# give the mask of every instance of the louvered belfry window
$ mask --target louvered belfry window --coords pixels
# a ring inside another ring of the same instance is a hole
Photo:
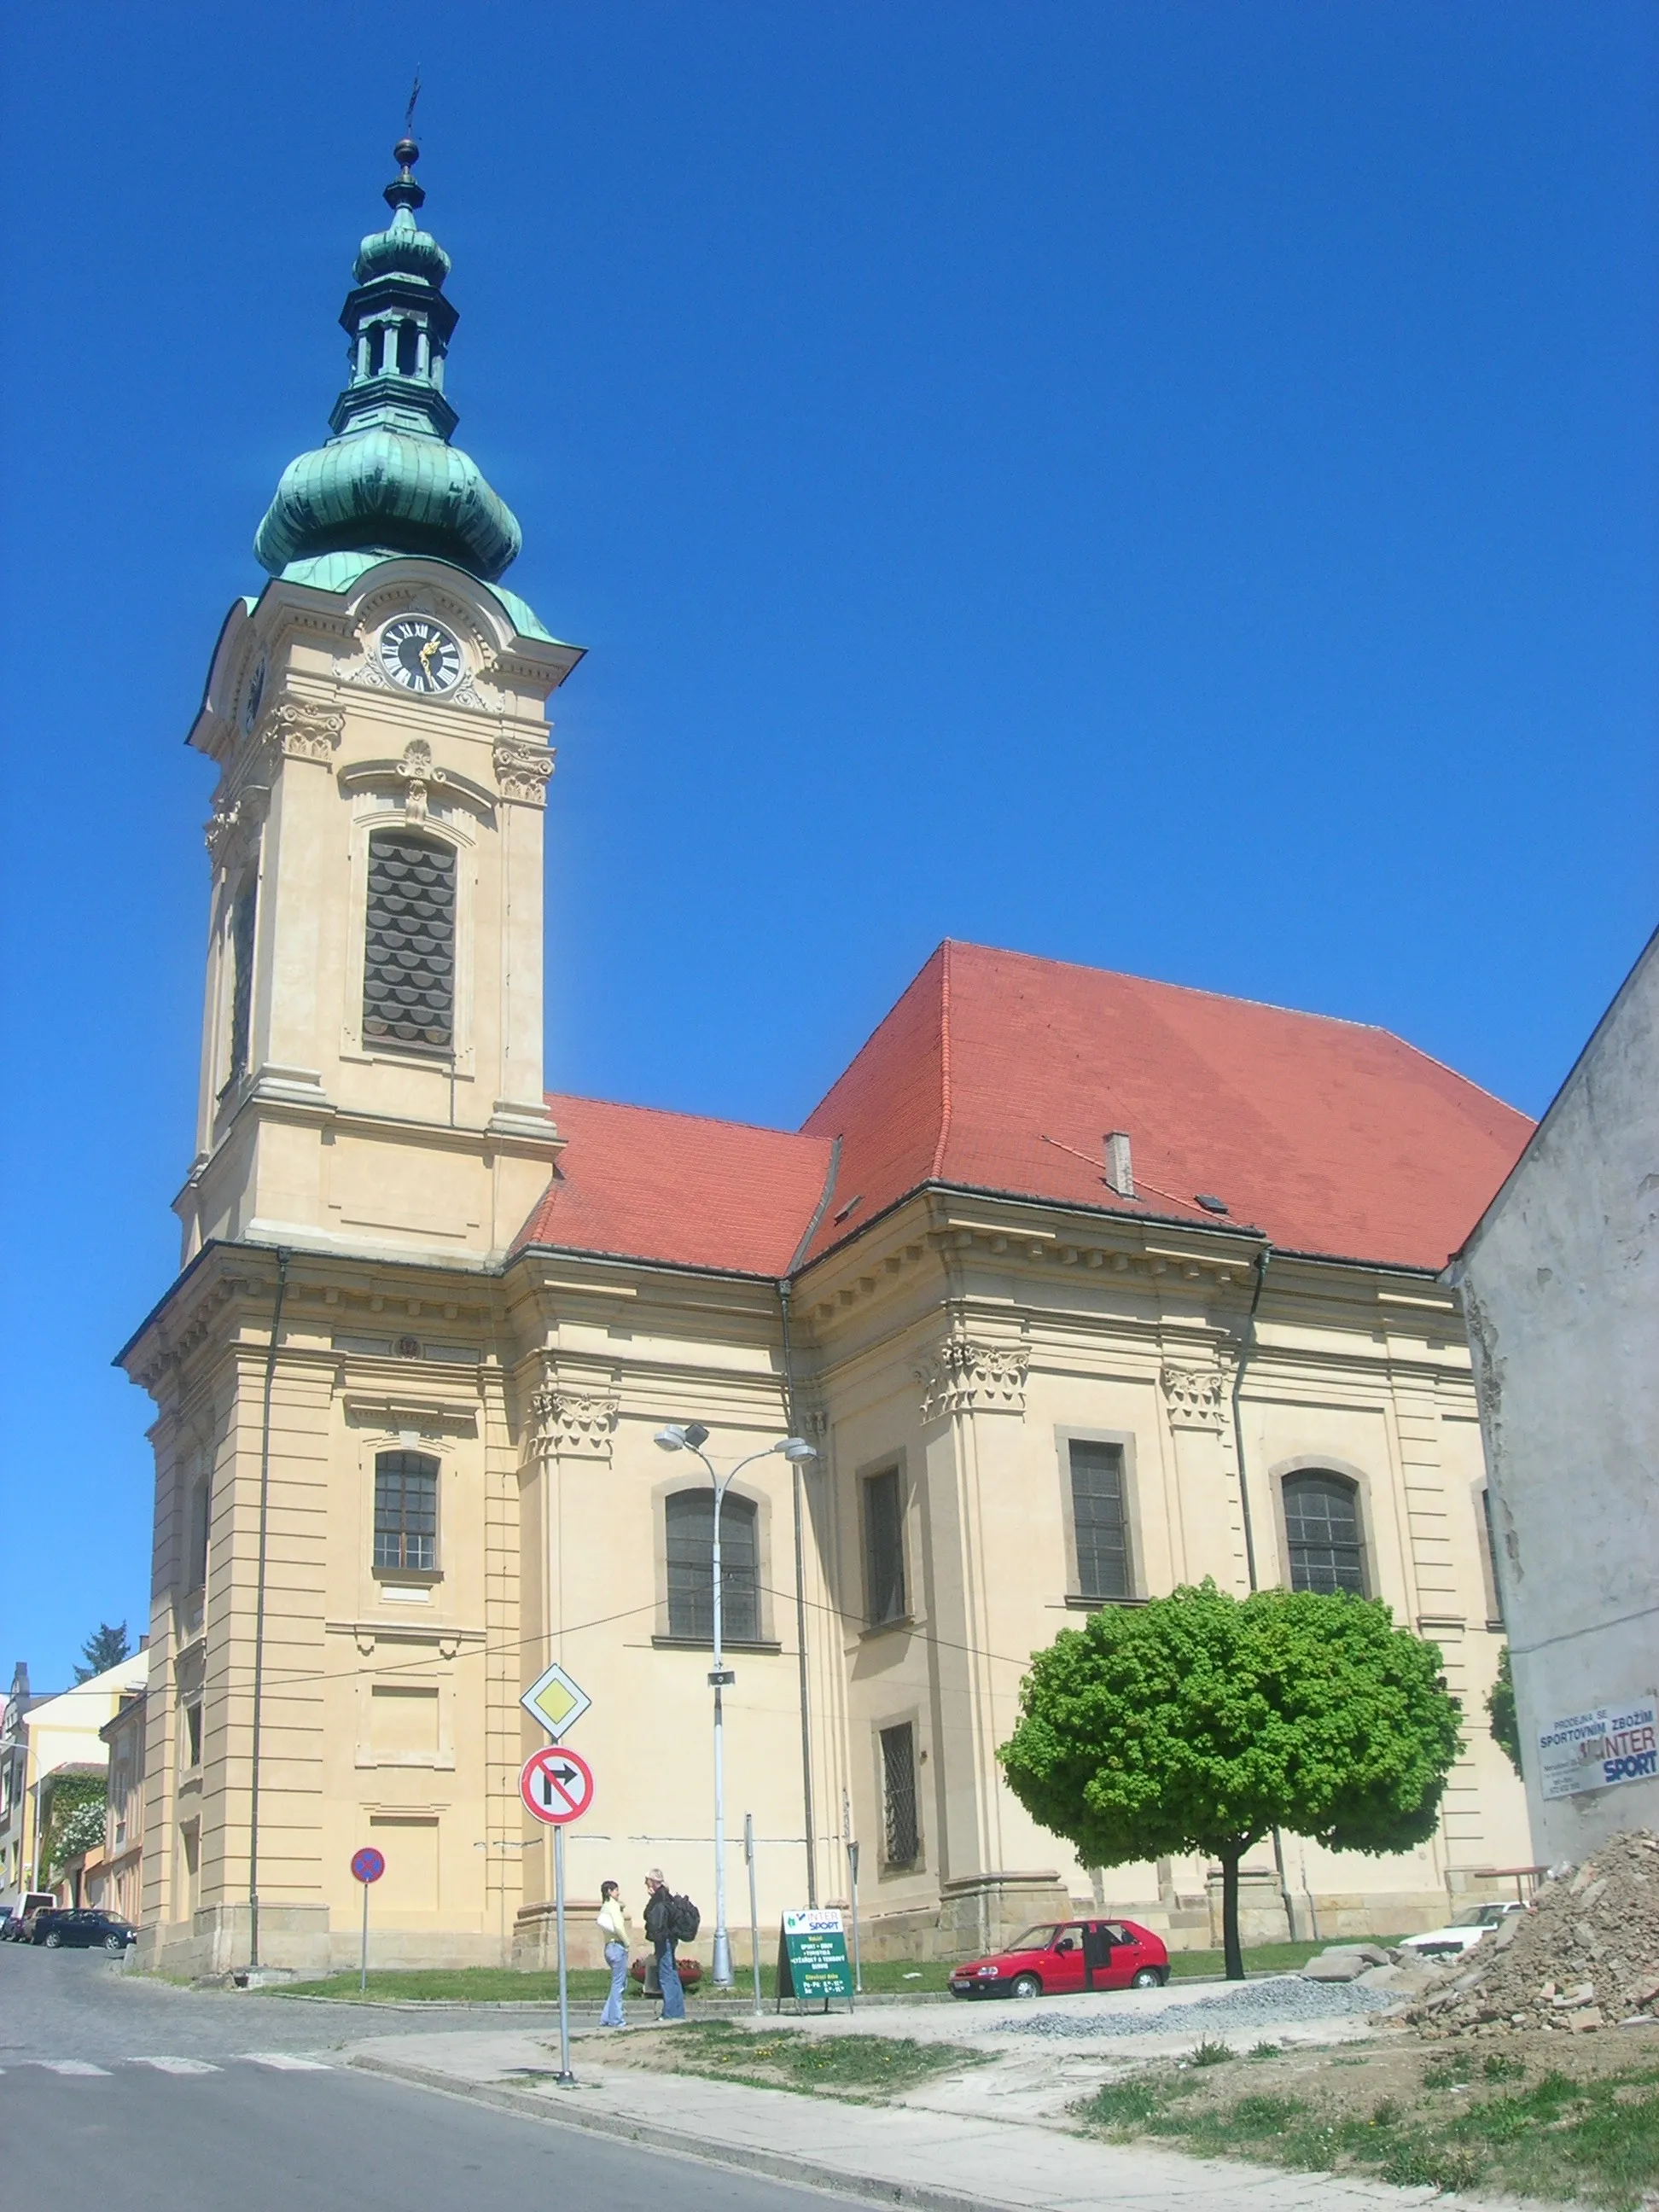
[[[453,849],[402,831],[381,831],[370,839],[363,1020],[364,1042],[423,1050],[449,1050],[454,1031],[456,856]]]

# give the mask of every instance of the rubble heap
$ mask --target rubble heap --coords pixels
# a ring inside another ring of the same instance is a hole
[[[1405,2011],[1402,2018],[1426,2039],[1501,2035],[1525,2028],[1584,2033],[1644,2014],[1659,2017],[1659,1838],[1644,1830],[1613,1837],[1581,1866],[1556,1869],[1537,1894],[1534,1911],[1511,1916],[1473,1954],[1474,1963],[1445,1989]]]

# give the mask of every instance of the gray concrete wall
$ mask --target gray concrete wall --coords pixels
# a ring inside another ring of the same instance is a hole
[[[1659,1679],[1659,937],[1650,941],[1511,1175],[1454,1267],[1468,1313],[1489,1470],[1498,1583],[1510,1643],[1534,1848],[1540,1863],[1580,1858],[1606,1835],[1635,1826],[1659,1826],[1659,1778],[1547,1800],[1541,1792],[1539,1731],[1565,1717],[1653,1692]]]

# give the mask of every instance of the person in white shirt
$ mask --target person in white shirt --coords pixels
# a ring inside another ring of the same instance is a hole
[[[611,1986],[599,2021],[602,2027],[622,2028],[625,2024],[623,2008],[623,1996],[628,1963],[628,1917],[621,1899],[618,1882],[609,1879],[601,1885],[601,1905],[596,1923],[605,1936],[604,1957],[611,1972]]]

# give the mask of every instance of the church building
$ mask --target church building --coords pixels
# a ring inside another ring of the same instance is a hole
[[[866,1955],[971,1954],[1030,1923],[1099,1902],[1194,1947],[1213,1941],[1213,1873],[1200,1859],[1091,1869],[1030,1820],[999,1778],[1028,1656],[1069,1623],[1194,1582],[1363,1591],[1438,1644],[1468,1736],[1432,1841],[1392,1859],[1264,1844],[1245,1871],[1246,1930],[1316,1935],[1429,1926],[1529,1855],[1522,1794],[1484,1723],[1502,1638],[1464,1318],[1437,1274],[1516,1161],[1530,1124],[1449,1069],[1380,1030],[955,941],[940,945],[800,1129],[776,1131],[564,1095],[543,1060],[544,817],[556,798],[547,703],[582,658],[501,581],[521,542],[514,515],[459,447],[446,378],[457,315],[405,138],[386,227],[362,240],[343,313],[348,368],[325,443],[288,467],[255,541],[266,585],[230,607],[190,742],[216,766],[199,1103],[178,1277],[119,1357],[155,1403],[155,1492],[141,1955],[182,1973],[355,1961],[360,1846],[384,1854],[372,1925],[381,1964],[545,1960],[552,1853],[518,1795],[520,1763],[544,1740],[518,1700],[552,1660],[593,1700],[568,1740],[596,1771],[593,1809],[568,1832],[573,1934],[585,1943],[604,1876],[637,1905],[655,1864],[714,1921],[711,1484],[696,1458],[655,1442],[665,1425],[702,1424],[719,1470],[746,1459],[722,1506],[726,1876],[738,1960],[748,1956],[744,1815],[751,1815],[763,1943],[786,1907],[850,1902],[854,1865]]]

